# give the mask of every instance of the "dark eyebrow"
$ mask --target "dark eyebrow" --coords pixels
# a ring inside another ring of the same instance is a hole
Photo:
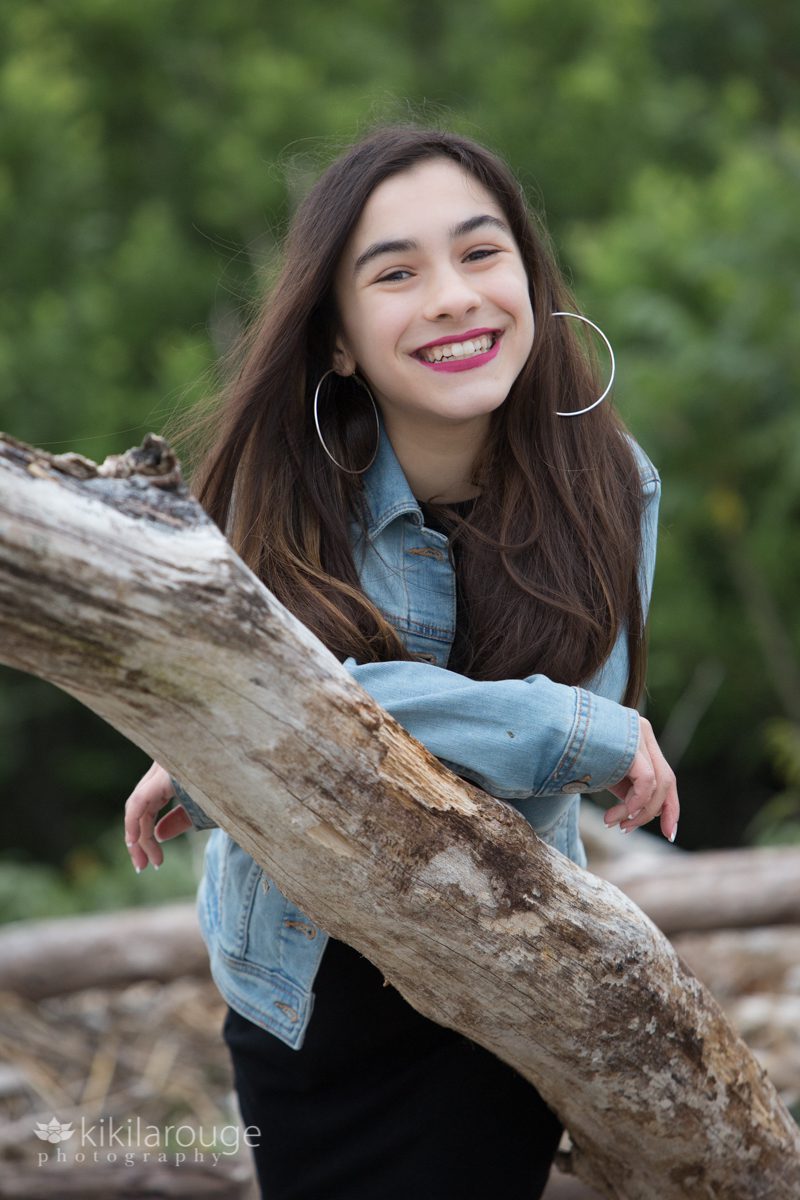
[[[453,227],[449,232],[452,240],[466,235],[483,226],[491,226],[511,236],[511,231],[507,224],[499,218],[488,214],[482,214],[466,220]]]
[[[357,258],[354,264],[353,272],[355,276],[369,262],[378,256],[389,253],[404,253],[419,249],[418,243],[410,239],[393,239],[373,243]],[[498,229],[507,235],[512,236],[508,225],[498,217],[488,214],[480,214],[459,223],[450,229],[451,241],[466,235],[481,227],[488,226]]]
[[[354,276],[368,263],[376,257],[389,253],[404,253],[418,249],[418,243],[409,239],[397,239],[373,243],[356,259],[353,270]]]

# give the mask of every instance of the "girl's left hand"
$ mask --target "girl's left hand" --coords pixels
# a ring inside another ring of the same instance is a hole
[[[176,806],[155,823],[159,811],[176,795],[169,775],[158,763],[154,762],[126,801],[125,814],[125,839],[133,865],[138,874],[150,862],[157,871],[163,861],[163,853],[159,843],[192,829],[192,822],[183,805]]]
[[[609,808],[604,815],[605,824],[610,827],[617,825],[625,832],[646,824],[658,816],[662,833],[670,842],[675,839],[680,811],[676,779],[658,744],[649,721],[641,716],[639,742],[636,754],[627,775],[608,790],[624,803]]]

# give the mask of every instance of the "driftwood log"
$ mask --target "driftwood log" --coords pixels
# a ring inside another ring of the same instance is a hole
[[[208,956],[200,935],[195,905],[188,901],[153,907],[35,921],[17,921],[0,928],[0,991],[35,1000],[93,987],[117,987],[148,979],[164,982],[184,976],[207,976],[209,972]]]
[[[203,1166],[185,1163],[177,1170],[146,1164],[134,1163],[131,1167],[93,1162],[91,1169],[70,1171],[59,1165],[42,1167],[32,1176],[31,1170],[10,1165],[4,1167],[3,1190],[1,1194],[14,1200],[107,1200],[111,1197],[127,1200],[186,1200],[246,1200],[252,1196],[251,1177],[246,1164],[238,1163],[229,1168],[224,1164]]]
[[[786,924],[800,924],[800,849],[791,846],[702,852],[659,859],[657,865],[634,856],[604,865],[601,873],[633,899],[665,933]]]
[[[745,993],[764,992],[780,993],[788,992],[800,997],[800,925],[778,925],[740,930],[723,930],[681,934],[673,939],[673,945],[690,968],[723,1000]]]
[[[800,978],[800,913],[793,924],[784,924],[788,908],[787,896],[800,876],[800,848],[683,853],[638,830],[623,839],[607,829],[596,811],[604,849],[610,845],[620,854],[597,863],[592,856],[592,839],[601,835],[589,825],[589,863],[594,873],[618,886],[666,933],[691,970],[720,998],[766,987],[780,993],[792,971]],[[194,903],[185,902],[117,912],[15,922],[0,928],[0,991],[36,999],[92,987],[120,986],[144,979],[167,981],[185,975],[207,975],[207,953],[200,937]],[[777,924],[750,928],[757,916]],[[702,911],[696,911],[694,896],[703,895]]]
[[[479,1041],[530,1079],[568,1126],[573,1144],[568,1166],[609,1197],[669,1200],[674,1197],[795,1198],[800,1192],[800,1135],[773,1086],[705,988],[687,971],[654,924],[624,894],[544,845],[514,809],[453,776],[361,690],[331,654],[266,591],[182,487],[176,462],[164,443],[149,437],[141,449],[97,466],[77,456],[52,456],[9,439],[0,443],[0,659],[49,680],[82,701],[165,766],[318,925],[365,953],[418,1011]]]

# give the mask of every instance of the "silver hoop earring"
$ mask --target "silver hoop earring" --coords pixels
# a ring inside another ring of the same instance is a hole
[[[364,388],[372,404],[376,421],[377,433],[377,438],[375,450],[367,465],[359,469],[347,468],[337,461],[326,446],[320,427],[318,412],[318,402],[320,390],[325,379],[332,373],[339,373],[332,368],[324,373],[317,384],[314,395],[313,404],[314,419],[319,440],[325,452],[331,460],[339,469],[348,473],[356,474],[365,473],[374,462],[377,455],[380,439],[380,421],[377,406],[370,390],[366,383],[354,373],[351,377]]]
[[[586,317],[576,313],[562,312],[554,312],[550,315],[557,317],[571,317],[583,322],[591,327],[602,339],[606,346],[610,356],[611,368],[611,375],[607,386],[598,399],[583,409],[570,412],[556,411],[555,415],[562,417],[572,417],[581,415],[593,409],[603,402],[610,392],[613,386],[616,368],[614,352],[610,343],[604,332],[593,322]]]

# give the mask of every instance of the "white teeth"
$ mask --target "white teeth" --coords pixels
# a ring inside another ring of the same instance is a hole
[[[484,353],[490,349],[495,339],[493,335],[486,334],[476,338],[466,340],[462,342],[441,345],[427,348],[420,351],[420,355],[425,361],[438,363],[446,359],[464,358],[479,353]]]

